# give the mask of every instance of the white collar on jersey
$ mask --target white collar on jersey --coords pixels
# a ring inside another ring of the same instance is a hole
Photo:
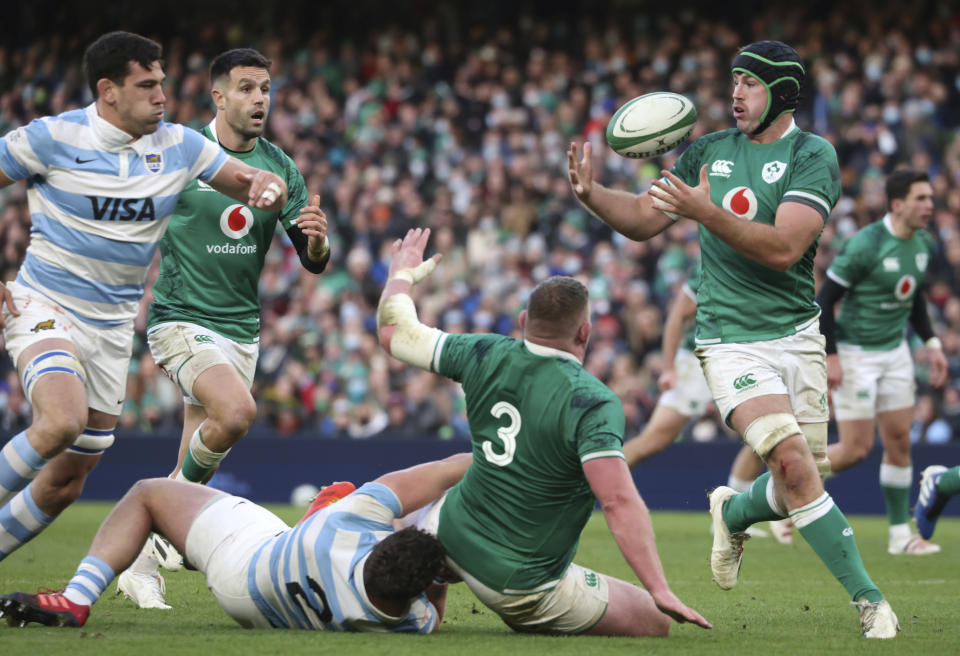
[[[366,561],[369,557],[371,553],[367,552],[354,567],[353,574],[356,588],[366,608],[375,615],[378,620],[386,624],[391,625],[399,624],[404,621],[406,617],[406,613],[401,616],[391,616],[378,609],[370,600],[365,590],[364,583],[364,568]]]
[[[554,348],[536,344],[524,338],[524,344],[529,351],[535,355],[546,357],[558,357],[571,360],[580,364],[580,360],[573,354],[569,352]]]
[[[784,132],[778,137],[777,141],[786,137],[794,131],[799,129],[795,122],[793,116],[791,115],[790,123]]]
[[[148,148],[148,139],[146,134],[132,142],[133,136],[104,119],[98,114],[95,101],[85,109],[93,132],[107,151],[117,151],[129,148],[135,151],[138,155],[142,155]]]
[[[216,116],[208,125],[213,138],[213,141],[222,147],[219,141],[216,128]]]

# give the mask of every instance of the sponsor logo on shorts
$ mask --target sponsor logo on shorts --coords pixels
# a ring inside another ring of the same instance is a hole
[[[36,324],[31,330],[32,332],[37,333],[42,330],[50,330],[54,329],[55,325],[55,319],[47,319]]]
[[[208,335],[199,334],[194,336],[195,341],[198,343],[202,343],[215,344],[215,340]]]
[[[858,399],[868,400],[870,398],[870,394],[869,390],[863,389],[857,391],[856,395]]]
[[[598,578],[596,574],[592,572],[588,571],[585,574],[585,582],[588,587],[594,587],[594,588],[598,586]]]
[[[734,380],[733,384],[736,390],[741,390],[756,385],[757,383],[752,372],[738,377]]]

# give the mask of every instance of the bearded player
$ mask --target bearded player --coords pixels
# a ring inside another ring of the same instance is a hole
[[[818,329],[819,308],[814,301],[813,261],[820,232],[840,194],[840,173],[834,148],[822,138],[800,130],[793,119],[805,73],[800,56],[788,45],[775,41],[760,41],[738,52],[732,64],[732,108],[737,127],[701,137],[682,154],[673,168],[641,195],[608,189],[592,181],[591,146],[585,143],[582,160],[574,143],[568,152],[570,182],[579,201],[614,229],[633,239],[645,240],[665,230],[674,220],[667,212],[699,222],[702,261],[697,313],[696,351],[720,413],[769,466],[744,494],[722,485],[709,494],[714,533],[711,566],[714,579],[723,590],[736,586],[747,527],[757,522],[788,517],[845,589],[859,610],[862,635],[872,638],[894,638],[899,628],[895,614],[865,570],[849,523],[824,489],[820,473],[830,467],[826,456],[828,411],[824,340]]]
[[[245,435],[256,415],[256,405],[250,391],[258,358],[259,318],[258,280],[278,222],[294,244],[304,269],[319,275],[330,258],[326,216],[319,208],[319,195],[308,200],[304,181],[293,161],[276,146],[262,137],[270,107],[270,60],[251,48],[225,51],[210,63],[211,95],[217,109],[215,118],[201,133],[240,161],[279,174],[287,183],[290,199],[279,212],[267,212],[241,204],[203,184],[192,184],[180,198],[161,246],[162,259],[148,318],[147,339],[155,361],[182,390],[185,404],[184,423],[175,476],[178,480],[206,482],[235,443]],[[154,535],[147,541],[142,556],[118,578],[118,591],[143,608],[169,608],[163,598],[163,580],[158,573],[157,562],[175,570],[183,561],[167,542]]]

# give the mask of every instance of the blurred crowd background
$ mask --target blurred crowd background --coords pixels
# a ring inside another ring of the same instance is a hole
[[[641,429],[656,402],[663,318],[670,299],[699,255],[696,225],[684,220],[649,242],[637,243],[615,235],[574,200],[566,178],[566,148],[571,141],[595,143],[595,176],[608,185],[643,191],[677,155],[639,162],[618,157],[602,143],[606,122],[619,105],[638,94],[667,89],[692,97],[701,117],[692,138],[731,126],[729,61],[739,47],[763,38],[784,40],[801,52],[808,72],[796,121],[837,146],[844,192],[821,237],[816,273],[820,279],[844,239],[885,212],[884,176],[900,165],[929,172],[938,207],[930,229],[938,246],[927,276],[929,305],[951,366],[946,389],[929,388],[923,350],[915,352],[919,385],[914,440],[943,443],[960,437],[960,11],[950,3],[913,2],[909,12],[874,2],[798,3],[791,9],[757,2],[683,9],[644,2],[495,2],[481,8],[452,2],[289,2],[275,8],[244,1],[147,7],[121,0],[110,18],[93,19],[81,8],[41,1],[13,8],[0,36],[0,135],[33,119],[91,103],[80,65],[83,48],[104,31],[121,28],[149,35],[164,46],[168,119],[199,129],[213,118],[207,68],[212,57],[230,47],[253,46],[272,58],[272,103],[267,136],[292,156],[329,218],[333,260],[320,277],[304,272],[285,235],[277,235],[263,271],[261,353],[255,385],[260,412],[255,431],[358,439],[378,434],[462,440],[468,432],[458,386],[388,359],[375,340],[375,307],[385,277],[389,244],[412,226],[432,228],[431,250],[444,258],[433,277],[415,289],[422,320],[448,331],[516,333],[516,318],[533,286],[549,274],[580,277],[592,291],[594,331],[586,367],[622,397],[630,437]],[[143,337],[146,295],[120,430],[179,432],[181,395],[154,365]],[[10,280],[23,257],[31,227],[23,184],[0,191],[0,275]],[[29,409],[6,354],[0,362],[0,432],[7,434],[29,423]],[[727,439],[712,419],[687,429],[685,439]]]

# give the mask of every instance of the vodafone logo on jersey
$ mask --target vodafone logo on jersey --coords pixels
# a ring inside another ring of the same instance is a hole
[[[227,236],[234,239],[240,239],[247,235],[252,227],[254,222],[254,218],[251,210],[243,204],[235,204],[227,207],[222,213],[220,219],[220,227],[223,233]]]
[[[899,300],[902,301],[908,300],[913,294],[917,286],[916,280],[911,274],[906,274],[900,278],[896,285],[894,292],[895,297]]]
[[[722,207],[739,218],[746,220],[753,220],[757,214],[758,208],[758,202],[754,193],[750,188],[743,186],[739,186],[734,188],[727,192],[722,201]]]

